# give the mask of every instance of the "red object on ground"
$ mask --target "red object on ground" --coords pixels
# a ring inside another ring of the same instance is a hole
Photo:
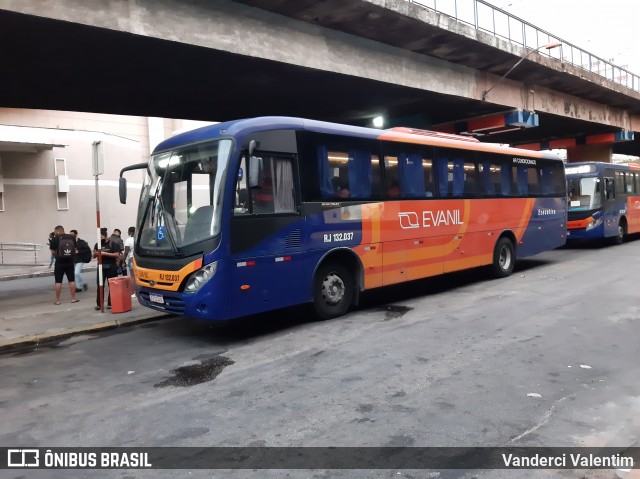
[[[121,313],[131,311],[132,307],[130,288],[130,282],[128,277],[119,276],[114,278],[109,278],[108,282],[111,299],[112,313]]]

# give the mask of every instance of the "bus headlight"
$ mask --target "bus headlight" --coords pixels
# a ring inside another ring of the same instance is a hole
[[[217,268],[217,263],[215,262],[207,265],[202,268],[193,275],[188,281],[185,287],[185,292],[190,293],[195,293],[208,281],[215,275]]]
[[[588,231],[597,227],[603,222],[603,218],[601,217],[596,220],[591,221],[587,224],[586,229],[586,231]]]

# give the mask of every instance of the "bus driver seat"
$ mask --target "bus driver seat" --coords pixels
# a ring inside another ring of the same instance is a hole
[[[207,205],[197,208],[196,210],[189,218],[186,225],[184,233],[184,242],[187,243],[194,241],[202,240],[211,236],[211,225],[214,208],[213,205]]]

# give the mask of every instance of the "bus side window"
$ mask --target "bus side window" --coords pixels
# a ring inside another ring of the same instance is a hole
[[[386,198],[391,199],[399,199],[433,197],[434,186],[433,181],[433,159],[432,150],[428,148],[406,148],[398,149],[397,145],[385,144],[384,162]]]
[[[463,193],[465,197],[473,197],[477,196],[478,192],[477,185],[477,172],[475,163],[466,162],[463,164],[464,172],[464,189]]]
[[[615,174],[615,179],[614,183],[615,189],[615,193],[619,193],[623,194],[626,192],[625,187],[625,177],[624,172],[620,171],[616,171]]]
[[[605,184],[605,199],[608,200],[615,199],[615,195],[614,182],[613,178],[604,178]]]
[[[634,192],[634,178],[635,174],[632,172],[625,172],[626,192],[626,193],[631,194],[635,193]]]
[[[536,167],[530,167],[527,169],[528,179],[528,195],[538,195],[541,193],[540,178],[540,170]]]
[[[348,198],[363,199],[378,198],[382,196],[382,186],[381,169],[379,157],[370,150],[367,145],[353,144],[358,147],[351,147],[344,145],[337,146],[320,144],[316,148],[316,155],[321,199],[344,199]],[[341,140],[335,140],[339,144]]]
[[[253,201],[253,212],[259,214],[282,213],[296,213],[296,203],[294,189],[293,158],[282,156],[263,156],[264,165],[258,188],[253,189],[251,193]]]
[[[472,197],[477,195],[477,187],[476,156],[475,152],[451,148],[444,148],[436,147],[435,152],[436,174],[438,187],[438,191],[440,198],[463,197]]]

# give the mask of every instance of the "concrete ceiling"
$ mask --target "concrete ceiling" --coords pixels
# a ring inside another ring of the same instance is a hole
[[[260,115],[288,115],[355,124],[367,124],[380,112],[409,126],[427,128],[434,125],[502,111],[500,106],[472,99],[442,95],[351,76],[342,75],[180,43],[0,10],[0,56],[3,73],[0,77],[0,107],[79,111],[217,121]],[[248,0],[239,2],[258,6],[285,15],[378,40],[379,33],[363,30],[365,22],[357,21],[363,15],[391,15],[381,19],[389,36],[385,41],[393,45],[498,74],[504,73],[519,58],[477,42],[448,38],[452,33],[424,30],[424,25],[362,1],[309,1]],[[629,111],[640,111],[640,101],[590,82],[572,83],[570,76],[524,62],[509,78],[533,80],[544,86],[619,107],[624,104]],[[541,114],[540,127],[490,136],[491,141],[512,143],[607,132],[614,129],[593,123]],[[614,151],[640,155],[640,138],[630,144],[616,145]]]

